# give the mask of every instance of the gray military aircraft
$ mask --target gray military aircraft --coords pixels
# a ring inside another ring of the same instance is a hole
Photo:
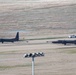
[[[76,40],[59,40],[55,41],[52,41],[52,43],[61,44],[65,44],[63,45],[70,44],[75,44],[76,46]]]
[[[19,41],[19,33],[18,31],[15,38],[7,39],[3,38],[5,39],[1,38],[0,41],[0,42],[4,43],[5,42],[12,42]]]

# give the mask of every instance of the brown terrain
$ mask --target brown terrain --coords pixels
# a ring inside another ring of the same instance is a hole
[[[74,4],[70,4],[72,5],[62,5],[58,6],[58,5],[53,6],[49,6],[36,8],[30,8],[29,6],[29,9],[24,6],[26,5],[21,6],[7,5],[9,6],[5,5],[0,7],[0,37],[3,38],[10,38],[14,37],[17,31],[21,32],[20,33],[20,39],[25,41],[21,41],[13,43],[0,43],[0,75],[29,75],[33,74],[30,72],[32,71],[31,66],[31,58],[23,58],[23,55],[26,53],[40,52],[44,52],[45,54],[45,56],[43,57],[39,57],[35,58],[35,75],[76,75],[76,45],[65,45],[67,46],[56,44],[52,44],[51,42],[52,40],[65,39],[71,39],[67,37],[72,34],[76,34],[76,5]],[[49,43],[46,42],[49,41]]]

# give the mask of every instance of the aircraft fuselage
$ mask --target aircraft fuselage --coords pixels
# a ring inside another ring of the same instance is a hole
[[[15,38],[7,39],[2,38],[1,37],[0,42],[4,43],[5,42],[12,42],[19,41],[19,33],[18,31]]]
[[[67,43],[72,44],[76,44],[76,40],[60,40],[56,41],[52,41],[52,43],[61,44],[62,44],[66,45]]]

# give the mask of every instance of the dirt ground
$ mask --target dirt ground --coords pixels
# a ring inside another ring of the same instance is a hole
[[[56,44],[52,44],[51,41],[61,39],[69,39],[68,36],[68,35],[75,34],[76,32],[76,13],[75,7],[76,9],[76,5],[74,4],[75,5],[61,6],[49,7],[45,7],[34,9],[26,9],[23,5],[23,7],[9,6],[11,7],[7,6],[8,7],[2,6],[0,9],[0,37],[3,38],[9,38],[14,37],[16,32],[19,31],[20,33],[20,39],[25,41],[21,41],[13,43],[0,43],[0,75],[31,75],[32,73],[31,63],[32,59],[30,58],[23,58],[23,55],[26,53],[40,52],[44,52],[45,56],[43,57],[39,57],[35,58],[35,75],[76,75],[76,45],[65,45],[67,46]],[[49,41],[48,43],[46,42]],[[28,39],[28,43],[27,41]]]
[[[32,64],[32,59],[30,58],[23,58],[23,55],[26,53],[40,52],[44,52],[45,56],[43,57],[39,57],[35,58],[35,74],[38,75],[42,75],[40,74],[45,75],[76,75],[76,46],[74,45],[65,45],[67,46],[61,45],[57,45],[45,42],[47,41],[51,41],[49,40],[40,40],[40,42],[37,40],[33,41],[29,41],[28,44],[26,41],[24,42],[8,43],[0,44],[0,74],[3,75],[31,75],[32,73],[31,74],[32,70],[32,67],[31,62]]]

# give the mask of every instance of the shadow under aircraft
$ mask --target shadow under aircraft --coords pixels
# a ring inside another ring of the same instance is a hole
[[[8,39],[2,38],[1,37],[0,42],[4,43],[5,42],[14,42],[19,41],[19,33],[18,31],[15,38],[12,38]]]
[[[59,44],[65,44],[63,45],[70,44],[75,44],[76,46],[76,40],[58,40],[56,41],[52,41],[52,43]]]

